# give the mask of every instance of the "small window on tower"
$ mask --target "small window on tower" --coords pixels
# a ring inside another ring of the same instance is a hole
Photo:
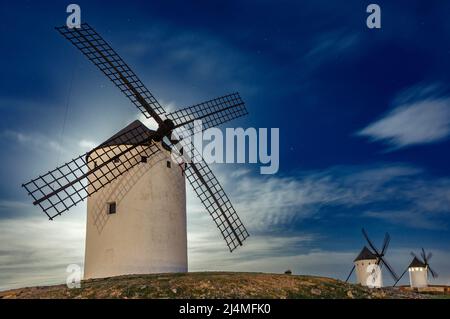
[[[115,214],[116,212],[116,202],[111,202],[107,204],[108,212],[108,214]]]
[[[141,156],[141,162],[143,163],[147,163],[147,157],[145,156]]]
[[[170,168],[171,168],[171,162],[169,161],[167,161],[167,167]]]
[[[115,157],[113,161],[115,163],[120,163],[120,158],[119,157]]]

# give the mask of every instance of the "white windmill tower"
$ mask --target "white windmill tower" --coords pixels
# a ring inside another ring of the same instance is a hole
[[[366,231],[362,228],[362,233],[372,250],[364,246],[359,255],[355,258],[353,266],[346,280],[347,283],[354,270],[356,273],[356,282],[363,286],[367,286],[371,288],[378,288],[383,287],[383,282],[382,277],[381,266],[384,264],[396,282],[398,277],[392,268],[387,262],[384,256],[387,250],[390,240],[390,235],[386,232],[381,252],[379,252],[367,235]]]
[[[354,262],[356,277],[356,283],[366,286],[378,287],[382,287],[382,281],[381,274],[377,272],[377,259],[376,255],[371,252],[365,245],[359,254],[355,259]]]
[[[407,271],[409,272],[410,286],[412,288],[424,288],[428,286],[428,274],[430,273],[433,278],[437,278],[438,274],[430,267],[429,262],[432,256],[432,252],[426,254],[424,249],[422,247],[421,255],[421,259],[413,252],[411,252],[413,259],[409,265],[401,275],[396,283],[400,280]]]
[[[100,188],[87,199],[87,206],[86,248],[85,252],[84,277],[89,278],[107,277],[125,274],[187,272],[186,200],[184,166],[175,164],[171,159],[170,150],[160,143],[141,144],[135,153],[146,153],[153,156],[141,156],[139,164],[133,166],[134,161],[128,162],[128,158],[133,158],[133,153],[115,158],[114,165],[123,165],[125,173],[104,187],[100,187],[102,182],[93,176],[89,178],[89,189]],[[143,132],[141,137],[126,142],[132,145],[155,134],[139,121],[135,121],[92,151],[87,160],[90,170],[103,164],[102,155],[112,148],[126,149],[122,136],[128,131]]]
[[[139,273],[187,272],[186,215],[185,177],[191,185],[219,229],[231,252],[242,244],[249,235],[219,182],[207,164],[195,149],[189,149],[185,141],[193,131],[194,121],[201,118],[204,129],[224,123],[249,113],[237,92],[169,113],[168,114],[130,68],[102,37],[86,23],[77,28],[70,29],[65,26],[56,29],[73,44],[110,79],[143,114],[147,119],[153,118],[159,127],[154,132],[137,120],[93,150],[23,185],[33,200],[33,204],[39,206],[51,220],[88,197],[88,209],[86,239],[85,278],[90,278]],[[171,153],[175,153],[181,166],[171,161]],[[180,141],[175,136],[181,136],[186,139]]]
[[[415,257],[414,257],[412,261],[408,267],[410,282],[410,286],[413,288],[418,288],[427,287],[428,285],[428,276],[427,265]]]

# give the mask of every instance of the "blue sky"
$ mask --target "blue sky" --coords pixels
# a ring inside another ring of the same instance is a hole
[[[280,127],[280,171],[275,176],[261,176],[256,165],[212,165],[252,235],[244,247],[230,255],[211,220],[188,189],[189,270],[283,271],[289,268],[295,272],[345,278],[353,259],[364,244],[360,230],[363,225],[379,246],[386,230],[392,237],[388,258],[400,274],[410,260],[409,252],[423,247],[434,252],[433,267],[441,275],[437,282],[450,284],[450,46],[450,4],[442,1],[377,1],[382,10],[382,29],[370,30],[365,26],[367,1],[244,2],[240,1],[135,1],[123,2],[77,1],[82,10],[82,19],[95,28],[124,58],[163,105],[169,109],[183,107],[238,90],[245,101],[250,115],[226,125],[233,127]],[[87,151],[140,116],[138,111],[95,67],[52,28],[65,23],[67,2],[5,1],[0,2],[1,77],[0,96],[0,270],[0,288],[64,281],[66,265],[83,262],[85,206],[80,206],[51,223],[32,205],[20,186],[25,181]]]

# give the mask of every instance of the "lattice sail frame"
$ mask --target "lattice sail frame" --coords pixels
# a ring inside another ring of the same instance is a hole
[[[73,44],[92,62],[122,91],[139,110],[143,113],[146,118],[152,117],[148,109],[143,104],[142,98],[158,115],[162,116],[166,113],[163,108],[137,76],[124,61],[98,33],[86,23],[82,23],[80,28],[74,28],[70,29],[65,26],[56,28],[63,36]]]
[[[382,252],[381,254],[370,239],[367,233],[363,227],[362,232],[362,233],[373,252],[377,257],[377,259],[376,264],[379,265],[380,263],[385,265],[393,279],[396,281],[398,280],[398,276],[392,267],[387,261],[383,254],[385,254],[390,241],[390,235],[386,232],[382,248]]]
[[[186,166],[185,171],[186,177],[190,184],[219,229],[230,251],[233,252],[237,247],[242,246],[243,241],[250,236],[235,210],[227,195],[216,177],[208,165],[204,160],[199,152],[186,140],[181,140],[174,150],[178,156],[177,161],[184,162]],[[180,150],[190,149],[188,152],[182,151],[182,155]]]
[[[233,93],[227,95],[175,111],[171,113],[167,114],[167,118],[171,119],[175,125],[176,133],[181,136],[186,137],[191,135],[196,131],[197,127],[194,128],[194,121],[201,120],[202,130],[217,126],[248,114],[245,104],[238,93]]]
[[[83,23],[80,28],[74,28],[70,29],[65,26],[55,28],[76,47],[108,77],[147,118],[151,117],[149,111],[143,104],[147,103],[159,116],[164,117],[166,113],[159,103],[136,75],[125,62],[99,34],[91,27],[87,23]],[[185,136],[192,131],[192,120],[202,120],[203,129],[219,125],[237,118],[248,114],[244,103],[238,93],[233,93],[175,111],[167,115],[174,123],[176,127],[186,126],[182,130],[178,130],[179,133],[183,131]]]
[[[80,156],[65,164],[27,183],[22,185],[33,199],[33,204],[39,206],[47,215],[51,219],[75,206],[86,198],[143,161],[144,158],[149,158],[160,150],[152,141],[152,134],[143,127],[136,127],[116,137],[116,145],[101,145],[92,151]]]

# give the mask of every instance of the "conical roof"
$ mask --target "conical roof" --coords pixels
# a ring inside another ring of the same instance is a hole
[[[426,266],[423,262],[418,259],[419,258],[414,257],[412,261],[409,266],[409,268],[416,267],[420,267],[425,268]]]
[[[156,132],[150,129],[146,126],[139,120],[136,120],[115,134],[95,148],[87,153],[87,159],[91,153],[98,149],[109,146],[128,145],[148,145],[148,139],[152,137]],[[170,147],[162,143],[162,145],[166,150],[171,151]],[[133,130],[133,132],[129,134],[125,134],[130,131]]]
[[[370,260],[375,259],[378,257],[373,253],[372,253],[365,245],[359,254],[354,261],[355,262],[361,260]]]
[[[146,127],[143,123],[138,120],[136,120],[115,134],[103,143],[98,146],[99,147],[111,146],[127,144],[128,145],[134,145],[140,143],[147,138],[151,137],[155,132]],[[133,134],[126,135],[127,131],[128,132],[132,130],[134,130]],[[127,139],[125,144],[124,142],[126,137]]]

